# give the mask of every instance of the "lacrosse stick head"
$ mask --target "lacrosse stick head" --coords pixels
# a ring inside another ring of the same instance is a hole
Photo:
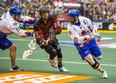
[[[31,55],[33,51],[34,50],[28,50],[24,51],[22,58],[25,60],[26,58],[27,60],[27,57]]]
[[[28,47],[32,50],[36,49],[36,40],[35,39],[31,41],[28,45]]]

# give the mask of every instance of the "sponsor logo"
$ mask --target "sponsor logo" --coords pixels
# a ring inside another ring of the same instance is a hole
[[[62,83],[74,81],[78,80],[82,80],[91,78],[95,78],[94,77],[90,76],[82,76],[70,75],[64,74],[66,75],[61,74],[57,74],[47,73],[33,72],[11,72],[13,73],[9,73],[1,74],[0,77],[0,83]]]

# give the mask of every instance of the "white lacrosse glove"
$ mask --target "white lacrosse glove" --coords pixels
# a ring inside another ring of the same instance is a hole
[[[90,35],[92,38],[92,39],[97,37],[98,35],[99,37],[99,32],[97,30],[93,29],[92,33],[90,33]]]

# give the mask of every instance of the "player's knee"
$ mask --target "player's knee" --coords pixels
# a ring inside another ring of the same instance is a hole
[[[102,59],[102,55],[95,58],[99,59],[97,60],[101,60]]]
[[[56,50],[59,52],[61,52],[61,48],[60,47]]]
[[[93,59],[95,63],[92,65],[90,65],[94,68],[92,69],[97,69],[99,66],[100,65],[98,61],[94,58]]]
[[[60,47],[58,50],[57,48],[57,56],[58,58],[62,58],[62,54],[61,49]]]
[[[91,65],[93,69],[97,69],[99,67],[99,63],[97,62],[96,62],[92,65]]]
[[[53,57],[56,57],[57,53],[58,52],[54,49],[53,50],[52,48],[51,53],[50,55]]]
[[[90,64],[93,69],[97,69],[99,66],[100,65],[98,61],[94,58],[93,57],[94,64],[91,64],[87,59],[86,61]]]
[[[16,51],[16,45],[14,44],[12,44],[10,48],[11,51]]]

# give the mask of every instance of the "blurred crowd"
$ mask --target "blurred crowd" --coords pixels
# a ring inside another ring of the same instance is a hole
[[[68,7],[56,5],[55,7],[54,2],[56,1],[60,1],[58,0],[0,0],[1,4],[0,2],[0,16],[8,11],[10,7],[14,6],[12,5],[17,5],[21,8],[22,12],[23,15],[27,15],[32,17],[37,18],[40,16],[38,10],[39,7],[43,5],[46,5],[49,9],[50,13],[52,13],[58,15],[62,15],[63,13],[67,13],[70,8],[71,8],[73,7]],[[93,0],[93,2],[87,2],[89,3],[82,2],[80,2],[85,0],[78,0],[76,1],[82,5],[79,7],[74,7],[80,10],[82,16],[85,16],[89,18],[93,21],[100,22],[116,22],[116,4],[115,0],[114,2],[96,2]],[[59,0],[62,1],[69,1],[67,0]]]
[[[101,22],[116,22],[116,0],[115,2],[109,3],[104,2],[102,3],[97,4],[93,2],[94,3],[86,4],[88,5],[84,8],[83,6],[83,9],[81,7],[81,10],[83,10],[85,9],[86,11],[85,12],[85,16],[89,18],[94,21]]]

